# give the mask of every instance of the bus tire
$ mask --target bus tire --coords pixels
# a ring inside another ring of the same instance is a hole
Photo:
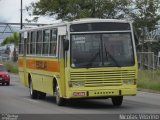
[[[45,99],[46,97],[46,93],[42,92],[40,92],[38,93],[39,97],[38,95],[39,99]]]
[[[37,91],[33,89],[33,84],[31,79],[29,83],[30,96],[32,99],[37,99],[38,97],[38,91]]]
[[[66,101],[65,100],[64,98],[60,97],[60,94],[58,84],[56,84],[55,93],[56,100],[56,104],[59,106],[64,106]]]
[[[118,96],[110,98],[112,99],[112,102],[114,106],[121,106],[123,101],[123,96]]]

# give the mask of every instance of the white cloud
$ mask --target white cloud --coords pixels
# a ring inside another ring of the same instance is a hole
[[[21,0],[1,0],[0,3],[0,14],[1,18],[6,19],[4,20],[8,20],[5,22],[18,22],[16,23],[20,22],[20,4]],[[36,0],[23,0],[23,9],[24,7],[24,6],[28,5],[32,2]]]
[[[0,22],[8,22],[13,23],[11,22],[18,23],[20,22],[20,10],[21,0],[0,0]],[[53,20],[55,19],[51,18],[42,18],[44,17],[40,18],[38,22],[41,23],[52,23],[54,22]],[[24,10],[25,6],[28,6],[31,2],[35,2],[39,0],[23,0],[23,8]],[[23,12],[23,22],[27,22],[25,20],[28,16],[29,15],[25,12]]]

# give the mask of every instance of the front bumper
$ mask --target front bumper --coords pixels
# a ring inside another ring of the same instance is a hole
[[[0,79],[0,83],[9,83],[11,81],[7,79],[8,80],[4,79]]]
[[[126,88],[119,88],[121,87],[117,88],[107,89],[108,88],[104,89],[98,89],[94,90],[96,89],[84,90],[80,89],[76,90],[70,90],[68,93],[68,97],[71,98],[91,98],[89,97],[94,98],[102,97],[107,98],[114,96],[132,96],[136,95],[137,91],[137,89],[134,85],[134,87]]]

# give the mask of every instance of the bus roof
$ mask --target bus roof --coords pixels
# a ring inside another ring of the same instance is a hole
[[[112,19],[106,19],[92,18],[81,18],[83,19],[78,19],[71,22],[69,22],[74,24],[78,23],[82,23],[95,22],[115,22],[124,23],[128,23],[130,22],[126,20]]]
[[[81,18],[83,19],[79,19],[69,22],[64,22],[52,24],[39,27],[37,27],[25,29],[20,30],[19,32],[32,31],[40,29],[44,29],[48,28],[48,29],[53,27],[57,27],[69,25],[74,24],[87,23],[102,22],[113,22],[118,23],[116,22],[121,23],[130,23],[130,21],[126,20],[112,19],[106,19],[92,18]]]

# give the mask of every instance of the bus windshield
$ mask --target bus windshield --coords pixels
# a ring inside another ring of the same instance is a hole
[[[103,67],[119,67],[130,66],[134,65],[134,58],[132,41],[131,37],[131,33],[120,33],[114,32],[116,33],[109,33],[95,34],[91,33],[87,34],[88,33],[80,34],[72,34],[71,37],[71,67],[80,68],[84,68]]]

